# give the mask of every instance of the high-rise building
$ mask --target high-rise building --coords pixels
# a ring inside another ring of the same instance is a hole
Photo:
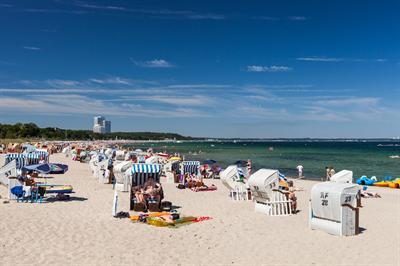
[[[111,133],[111,121],[109,121],[105,120],[105,117],[101,116],[95,116],[94,119],[93,132],[102,134]]]
[[[105,133],[111,133],[111,121],[104,121]]]

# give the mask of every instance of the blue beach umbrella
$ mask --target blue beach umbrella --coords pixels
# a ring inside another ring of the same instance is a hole
[[[61,174],[65,173],[68,169],[68,165],[55,163],[45,163],[43,164],[37,164],[25,166],[22,169],[22,170],[27,171],[35,171],[44,174]]]
[[[212,159],[207,159],[203,161],[203,164],[206,164],[211,165],[217,163],[217,161]]]
[[[22,170],[25,171],[33,171],[38,172],[43,174],[47,174],[50,173],[51,169],[49,165],[50,164],[44,163],[46,164],[35,164],[22,167]]]

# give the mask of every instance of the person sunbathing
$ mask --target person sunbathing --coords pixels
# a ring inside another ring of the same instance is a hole
[[[162,190],[161,184],[158,183],[154,181],[155,180],[151,177],[150,177],[143,187],[144,192],[143,193],[145,199],[151,198],[152,199],[156,200],[157,202],[160,201],[161,197],[161,188]]]
[[[145,204],[144,189],[140,186],[135,186],[133,189],[135,197],[137,201],[137,203],[140,203]]]
[[[377,192],[373,192],[361,191],[361,197],[368,198],[381,198],[381,197]]]
[[[202,179],[196,178],[198,177],[194,174],[192,174],[192,175],[188,177],[186,185],[187,188],[191,188],[200,187],[204,186],[204,183],[200,180]]]

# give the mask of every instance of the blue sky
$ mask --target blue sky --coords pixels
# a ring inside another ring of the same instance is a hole
[[[78,1],[22,1],[0,0],[0,123],[34,122],[41,126],[55,126],[65,128],[90,129],[93,115],[103,115],[112,120],[113,131],[151,131],[174,132],[194,136],[227,137],[394,137],[400,135],[400,1],[325,1]]]

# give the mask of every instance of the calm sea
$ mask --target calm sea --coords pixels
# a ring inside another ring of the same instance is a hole
[[[400,155],[400,141],[392,142],[343,142],[336,142],[297,141],[245,142],[206,142],[162,143],[151,143],[133,144],[138,148],[146,148],[151,147],[156,151],[165,151],[169,153],[173,153],[177,152],[185,155],[187,160],[197,160],[202,161],[206,159],[214,159],[223,167],[232,164],[238,160],[252,160],[254,169],[264,168],[277,169],[288,176],[296,176],[296,166],[300,164],[304,166],[304,174],[307,179],[320,179],[325,176],[325,166],[333,166],[337,172],[344,169],[353,170],[355,179],[363,174],[369,176],[376,175],[379,179],[387,176],[400,177],[400,159],[390,158],[390,156]]]

